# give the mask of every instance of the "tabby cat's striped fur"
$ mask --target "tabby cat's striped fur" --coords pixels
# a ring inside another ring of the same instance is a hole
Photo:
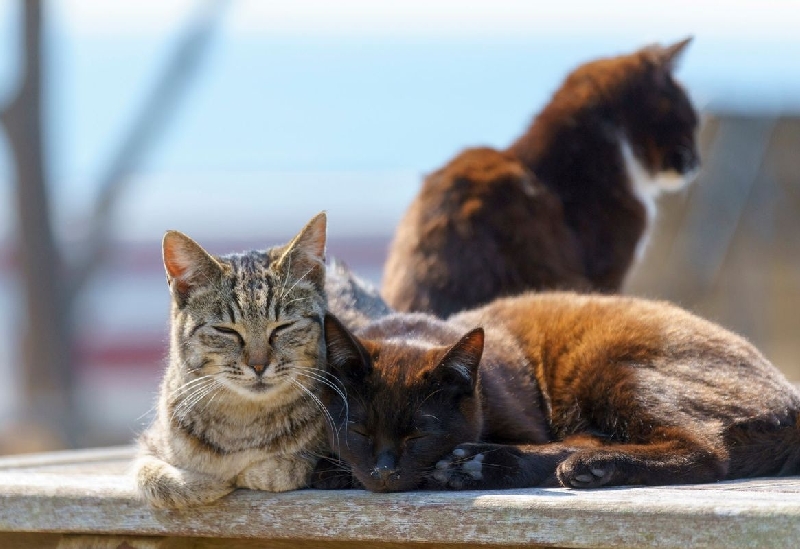
[[[280,492],[305,486],[318,454],[324,449],[324,418],[315,395],[318,384],[326,382],[322,319],[325,312],[324,263],[326,216],[319,213],[289,244],[264,250],[213,258],[187,236],[171,230],[163,240],[164,261],[172,297],[170,359],[160,390],[155,420],[142,436],[135,472],[140,494],[154,506],[171,508],[208,503],[240,487]]]

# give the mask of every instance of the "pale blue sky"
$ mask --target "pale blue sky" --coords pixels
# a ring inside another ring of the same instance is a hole
[[[210,189],[242,173],[242,181],[258,181],[261,173],[390,173],[413,193],[419,175],[437,167],[461,147],[481,144],[504,146],[520,133],[569,70],[584,60],[630,51],[652,41],[670,42],[692,34],[696,37],[678,73],[699,106],[748,110],[800,110],[800,9],[791,1],[676,2],[592,1],[532,2],[522,0],[377,2],[362,0],[271,2],[253,0],[230,3],[203,68],[140,169],[141,177],[166,177],[178,190],[201,173]],[[156,78],[176,38],[201,3],[188,1],[53,0],[46,2],[47,44],[46,114],[49,173],[59,200],[56,208],[67,226],[87,208],[97,176]],[[0,0],[0,101],[5,101],[16,82],[16,1]],[[7,234],[10,218],[6,151],[0,146],[0,236]],[[247,184],[255,197],[293,191],[282,187],[280,178],[263,176],[266,185]],[[308,188],[325,189],[324,181]],[[340,201],[348,189],[337,189]]]

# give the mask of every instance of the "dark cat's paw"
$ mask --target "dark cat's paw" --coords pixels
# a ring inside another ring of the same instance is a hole
[[[517,453],[513,448],[494,444],[466,443],[459,446],[450,454],[436,464],[436,468],[432,476],[438,487],[455,490],[472,489],[485,489],[503,487],[519,471],[519,461]]]
[[[574,454],[565,460],[557,467],[556,474],[559,481],[563,486],[575,488],[595,488],[611,484],[617,484],[618,469],[614,462],[613,457],[600,452],[583,451]]]
[[[360,484],[354,477],[350,469],[339,459],[332,457],[324,457],[319,460],[311,476],[309,487],[316,489],[331,490],[340,489],[361,488]]]

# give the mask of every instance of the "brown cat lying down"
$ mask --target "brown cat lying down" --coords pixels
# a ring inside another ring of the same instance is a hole
[[[330,314],[325,321],[328,362],[341,383],[346,402],[331,388],[322,396],[333,419],[329,434],[330,445],[340,458],[320,462],[314,475],[314,487],[330,488],[362,485],[372,491],[401,491],[422,488],[482,489],[561,485],[578,488],[638,484],[657,485],[704,482],[764,475],[786,475],[800,472],[800,394],[753,346],[737,335],[667,303],[631,298],[552,293],[502,299],[444,321],[422,314],[394,314],[368,324],[352,335]]]
[[[386,262],[382,296],[396,310],[430,312],[442,317],[528,290],[557,289],[617,291],[643,245],[655,213],[655,199],[659,192],[677,190],[693,178],[700,163],[694,138],[698,120],[688,97],[671,74],[687,44],[688,39],[668,47],[651,46],[627,55],[593,61],[573,71],[523,136],[505,151],[479,147],[463,151],[441,169],[429,175],[399,225]]]

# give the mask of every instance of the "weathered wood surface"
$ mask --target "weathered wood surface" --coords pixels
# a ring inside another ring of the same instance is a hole
[[[374,494],[362,491],[301,491],[277,494],[240,490],[213,505],[181,511],[158,511],[137,500],[128,470],[133,452],[131,448],[108,449],[46,454],[0,459],[0,547],[123,548],[243,547],[247,548],[284,547],[432,547],[535,545],[584,548],[648,548],[693,547],[734,549],[800,547],[800,478],[760,479],[705,485],[651,488],[639,487],[582,491],[566,489],[536,489],[482,492],[426,492],[395,494]]]

